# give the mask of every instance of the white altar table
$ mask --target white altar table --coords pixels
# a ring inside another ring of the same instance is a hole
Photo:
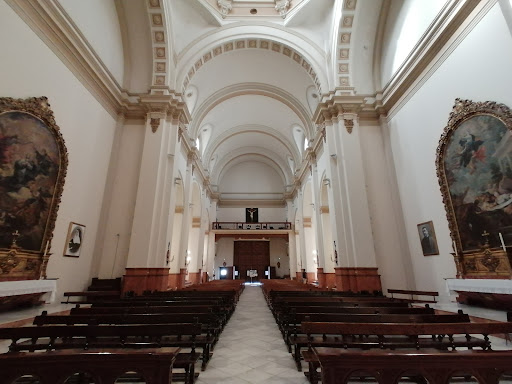
[[[447,279],[446,281],[448,289],[452,294],[454,291],[473,292],[483,293],[504,294],[512,294],[512,280],[506,279]]]
[[[43,297],[46,303],[50,303],[54,301],[57,289],[57,279],[48,279],[46,280],[30,280],[12,281],[0,282],[0,297],[22,295],[26,294],[39,293],[48,293]]]

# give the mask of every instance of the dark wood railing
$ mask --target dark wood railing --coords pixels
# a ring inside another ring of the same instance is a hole
[[[212,229],[215,230],[278,230],[291,230],[292,226],[290,222],[259,222],[255,223],[241,222],[219,222],[217,221],[212,223]]]

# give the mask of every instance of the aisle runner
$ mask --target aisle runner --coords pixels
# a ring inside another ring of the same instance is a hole
[[[196,384],[255,384],[259,383],[272,384],[304,384],[308,382],[303,373],[297,371],[291,355],[288,353],[280,332],[270,311],[267,306],[260,287],[246,286],[235,311],[220,337],[206,371],[201,372]]]

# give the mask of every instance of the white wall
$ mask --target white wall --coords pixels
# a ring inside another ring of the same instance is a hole
[[[395,196],[390,180],[394,179],[394,169],[389,169],[386,161],[384,141],[381,128],[377,126],[370,126],[360,125],[361,146],[366,179],[368,201],[375,252],[378,270],[381,277],[381,281],[384,291],[389,288],[414,289],[413,285],[414,277],[407,243],[403,241],[403,220],[401,214],[399,197]]]
[[[276,268],[276,273],[279,278],[290,274],[289,256],[287,254],[288,245],[285,239],[275,238],[271,238],[269,242],[270,264],[276,267],[278,260],[281,264],[280,268]],[[217,240],[217,250],[214,262],[215,278],[219,280],[219,269],[225,261],[227,266],[232,266],[234,258],[234,244],[235,238],[230,238],[224,237]]]
[[[286,275],[290,275],[290,267],[289,256],[287,255],[287,251],[288,245],[286,239],[276,238],[270,240],[269,248],[270,256],[270,265],[276,267],[275,269],[277,277],[282,277]],[[280,262],[280,268],[277,267],[277,262]],[[273,275],[272,278],[276,278]]]
[[[284,189],[283,180],[279,174],[270,166],[259,162],[248,161],[237,164],[232,167],[224,174],[219,182],[219,189],[221,193],[283,193]]]
[[[398,69],[404,62],[443,6],[448,1],[444,0],[393,0],[391,3],[384,33],[383,42],[382,54],[380,66],[381,72],[381,88],[386,85]]]
[[[123,85],[124,66],[123,47],[119,22],[114,0],[89,0],[85,1],[67,0],[58,0],[59,2],[78,27],[85,38],[113,76],[119,85]]]
[[[90,94],[66,67],[5,2],[0,2],[0,34],[6,38],[0,39],[0,50],[4,53],[0,61],[0,87],[3,96],[22,98],[47,95],[55,117],[65,141],[69,156],[69,163],[64,189],[56,223],[48,268],[48,277],[58,277],[58,297],[65,291],[75,291],[85,289],[89,283],[92,258],[110,155],[115,128],[115,121]],[[82,252],[79,258],[62,257],[65,240],[70,220],[86,225]]]
[[[389,132],[399,191],[416,283],[417,289],[437,290],[441,292],[446,291],[444,278],[454,278],[455,268],[450,252],[452,251],[445,211],[436,175],[435,164],[436,150],[440,136],[447,123],[455,98],[469,99],[475,101],[484,101],[491,100],[512,106],[510,62],[512,64],[512,38],[501,12],[499,5],[495,6],[465,39],[435,73],[392,119],[389,124]],[[422,255],[421,246],[417,230],[417,223],[433,220],[441,255],[425,257]]]

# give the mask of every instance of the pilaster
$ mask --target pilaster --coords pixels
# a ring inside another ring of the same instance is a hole
[[[330,172],[329,205],[332,228],[332,237],[337,246],[338,260],[337,266],[356,267],[376,267],[376,261],[374,245],[366,187],[366,182],[361,149],[359,130],[359,118],[362,113],[365,117],[369,114],[363,98],[334,96],[330,99],[320,104],[315,113],[316,124],[325,124],[326,130],[326,143],[329,156],[328,172]]]
[[[152,270],[168,270],[165,279],[165,290],[169,282],[167,251],[173,224],[170,218],[171,202],[175,193],[174,182],[174,159],[178,138],[178,126],[188,121],[189,115],[185,104],[180,101],[178,95],[159,96],[146,96],[141,99],[141,104],[147,109],[143,149],[137,191],[127,264],[127,284],[135,286],[137,278],[141,286],[146,285],[144,273],[133,273],[133,271]]]

